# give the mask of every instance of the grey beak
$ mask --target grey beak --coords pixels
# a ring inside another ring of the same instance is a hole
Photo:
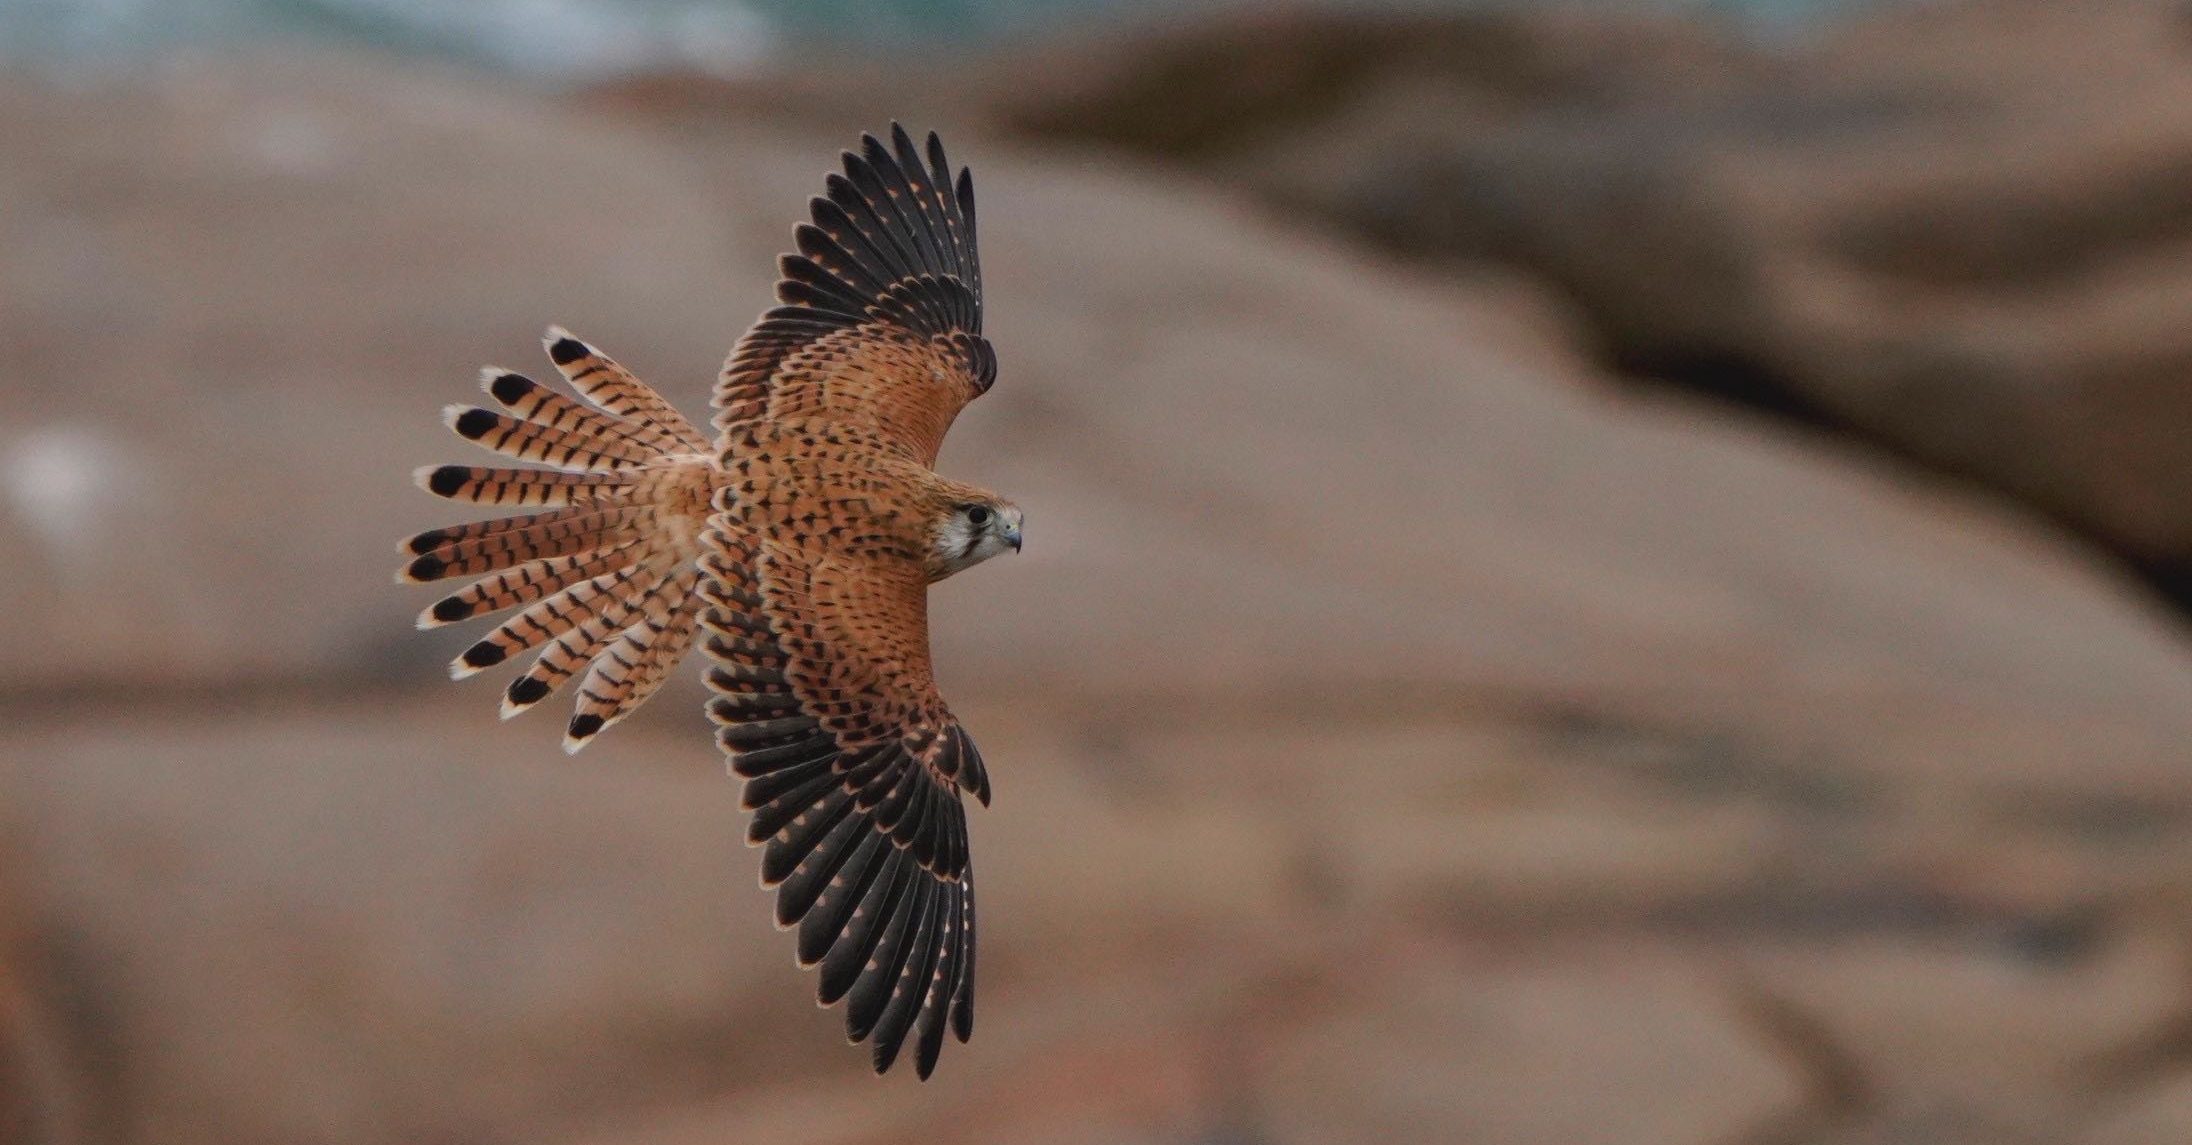
[[[1002,535],[1016,553],[1022,550],[1022,538],[1021,531],[1017,528],[1010,528]]]

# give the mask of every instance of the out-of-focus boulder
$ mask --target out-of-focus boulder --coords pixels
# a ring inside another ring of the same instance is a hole
[[[40,928],[40,919],[27,900],[31,881],[22,877],[25,855],[6,846],[14,836],[0,813],[0,854],[11,877],[0,878],[0,1140],[31,1145],[73,1145],[87,1129],[77,1062],[69,1059],[61,1009],[43,975],[53,946]]]
[[[2192,1137],[2192,1078],[2180,1074],[2113,1104],[2088,1131],[2075,1139],[2079,1145],[2173,1145]]]
[[[1299,13],[1174,30],[1118,49],[1045,62],[1063,82],[986,88],[1009,124],[1037,137],[1088,141],[1180,161],[1412,258],[1513,261],[1561,286],[1621,360],[1846,426],[1940,467],[1993,484],[2091,533],[2169,582],[2192,570],[2192,111],[2184,5],[2156,0],[2064,5],[2033,0],[1892,5],[1803,41],[1765,45],[1701,18],[1519,9],[1439,18]]]
[[[1416,966],[1400,960],[1366,968],[1363,993],[1379,993],[1379,999],[1315,1018],[1262,1062],[1256,1091],[1270,1140],[1288,1145],[1477,1141],[1540,1145],[1594,1145],[1644,1141],[1723,1142],[1757,1140],[1799,1115],[1812,1100],[1799,1064],[1769,1040],[1733,1000],[1701,981],[1692,966],[1634,947],[1573,959],[1534,958],[1529,965],[1478,964],[1459,951],[1419,952]]]
[[[735,796],[712,767],[644,776],[568,766],[537,740],[438,712],[305,709],[194,722],[173,706],[101,724],[17,721],[0,780],[17,808],[5,881],[26,904],[44,957],[20,982],[47,1007],[59,1060],[101,1140],[199,1142],[533,1140],[576,1119],[722,1090],[730,1079],[753,1081],[847,1068],[780,937],[770,931],[738,841]]]
[[[1904,935],[1761,944],[1740,957],[1751,981],[1839,1055],[1853,1103],[1864,1106],[1877,1136],[1856,1135],[1855,1140],[1921,1139],[2034,1141],[2070,1139],[2072,1127],[2091,1116],[2091,1090],[2114,1091],[2152,1067],[2136,1059],[2173,1036],[2189,999],[2183,979],[2185,948],[2179,936],[2136,932],[2108,936],[2084,957],[2054,958],[2005,932],[1991,944]]]

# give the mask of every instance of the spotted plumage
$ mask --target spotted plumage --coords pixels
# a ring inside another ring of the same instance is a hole
[[[424,610],[421,628],[518,610],[451,665],[459,678],[531,653],[503,696],[505,718],[576,682],[577,702],[564,742],[573,752],[649,698],[696,640],[709,658],[707,711],[752,818],[747,838],[762,849],[762,885],[776,889],[776,922],[796,930],[799,963],[818,968],[821,1004],[844,1002],[851,1040],[871,1042],[874,1068],[886,1071],[909,1045],[920,1077],[933,1071],[947,1029],[963,1042],[973,1031],[975,904],[963,795],[988,803],[990,784],[981,755],[936,691],[928,649],[926,586],[1021,544],[1021,510],[997,495],[932,472],[944,436],[961,409],[995,382],[997,358],[981,331],[982,292],[971,176],[951,169],[934,134],[922,150],[895,125],[888,141],[866,136],[826,183],[779,265],[778,302],[735,345],[716,385],[712,442],[631,372],[557,327],[543,343],[575,398],[511,371],[488,369],[481,384],[500,410],[452,405],[446,419],[456,433],[504,456],[549,468],[428,467],[417,478],[430,493],[456,500],[541,511],[428,531],[404,541],[404,581],[479,578]]]

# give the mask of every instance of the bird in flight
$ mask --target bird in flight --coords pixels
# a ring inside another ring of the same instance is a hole
[[[779,264],[778,301],[735,344],[715,386],[712,441],[622,366],[557,327],[544,338],[548,356],[576,397],[507,370],[487,369],[481,384],[497,408],[450,406],[445,421],[462,438],[533,467],[426,466],[416,479],[437,497],[530,512],[427,531],[403,542],[407,583],[477,578],[424,610],[417,623],[426,628],[519,609],[451,664],[459,679],[531,652],[531,661],[503,693],[506,719],[576,680],[576,709],[563,742],[573,753],[650,698],[697,638],[707,657],[708,712],[752,818],[747,840],[763,847],[761,883],[776,890],[776,923],[797,930],[798,962],[819,969],[819,1003],[845,1002],[849,1039],[871,1041],[876,1072],[887,1071],[910,1039],[919,1077],[932,1073],[947,1027],[963,1043],[973,1032],[975,909],[963,795],[988,805],[990,786],[981,756],[933,682],[926,618],[927,585],[1021,545],[1022,511],[1004,497],[932,472],[943,437],[961,408],[994,384],[997,358],[981,332],[982,295],[970,173],[952,170],[934,133],[922,150],[895,124],[888,143],[868,135],[829,177]]]

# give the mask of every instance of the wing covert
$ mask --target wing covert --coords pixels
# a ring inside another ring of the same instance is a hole
[[[826,178],[825,195],[810,201],[812,221],[795,229],[797,252],[780,256],[779,306],[766,312],[734,347],[719,378],[714,403],[721,445],[743,425],[765,418],[815,417],[876,428],[905,454],[932,466],[945,432],[961,408],[992,386],[996,372],[995,352],[981,333],[982,296],[971,175],[962,167],[954,179],[939,138],[931,132],[924,157],[901,126],[893,125],[891,144],[863,135],[861,151],[843,154],[844,172]]]

